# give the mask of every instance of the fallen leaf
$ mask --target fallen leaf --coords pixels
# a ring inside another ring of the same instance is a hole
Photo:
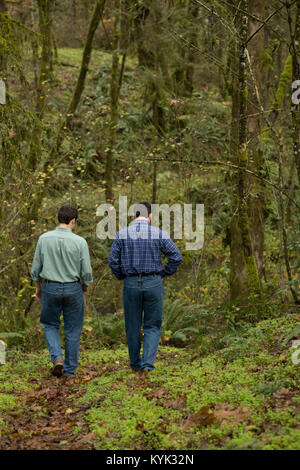
[[[244,406],[241,406],[235,409],[232,409],[230,405],[218,405],[216,408],[215,413],[216,421],[221,424],[225,423],[226,422],[234,422],[236,423],[249,419],[250,416],[248,408]]]
[[[285,399],[289,397],[293,396],[293,392],[292,391],[288,389],[283,387],[275,392],[273,394],[274,397],[280,399]]]
[[[216,417],[214,413],[212,411],[210,406],[204,406],[190,418],[186,421],[183,427],[183,429],[188,429],[191,427],[196,425],[198,427],[206,426],[216,421]]]

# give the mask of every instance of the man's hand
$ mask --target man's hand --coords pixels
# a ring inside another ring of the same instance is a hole
[[[86,295],[86,291],[87,293],[88,286],[84,284],[82,284],[83,294],[85,298]]]
[[[42,294],[41,287],[41,283],[36,283],[36,290],[35,295],[38,300],[41,300],[41,292]]]

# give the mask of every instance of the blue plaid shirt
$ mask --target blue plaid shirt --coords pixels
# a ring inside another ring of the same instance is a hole
[[[120,280],[128,276],[133,275],[153,273],[161,275],[162,277],[174,274],[178,267],[182,261],[182,255],[174,243],[167,234],[156,227],[150,225],[147,220],[137,218],[132,222],[130,226],[120,230],[117,234],[112,246],[108,259],[108,263],[114,275]],[[161,261],[161,254],[165,255],[168,259],[167,264],[163,267]]]

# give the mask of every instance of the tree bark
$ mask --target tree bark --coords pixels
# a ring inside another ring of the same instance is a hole
[[[153,76],[158,75],[161,70],[164,84],[169,90],[172,89],[171,81],[169,73],[168,66],[164,51],[159,41],[159,35],[161,34],[159,2],[155,2],[152,6],[152,12],[147,6],[136,6],[135,23],[137,45],[139,62],[139,66],[143,68],[151,71]],[[150,102],[152,111],[152,123],[156,130],[159,139],[165,134],[166,125],[165,112],[162,103],[162,91],[159,86],[158,81],[150,77],[144,95],[144,103]],[[144,31],[145,24],[148,17],[151,17],[153,21],[153,29],[157,42],[150,47],[146,42]],[[156,202],[157,194],[157,183],[158,163],[153,164],[152,183],[152,203]]]
[[[249,160],[249,169],[257,174],[261,174],[263,162],[263,158],[261,146],[262,118],[261,108],[262,98],[262,91],[261,87],[263,67],[264,41],[264,27],[258,33],[254,35],[248,44],[248,48],[251,71],[251,77],[249,77],[249,81],[247,105],[247,112],[248,116],[247,123],[248,156]],[[263,260],[264,248],[264,221],[265,206],[264,187],[258,179],[249,176],[249,191],[251,194],[249,201],[249,215],[250,219],[252,247],[255,259],[259,277],[261,279],[263,274],[264,264]],[[256,18],[263,21],[265,16],[265,6],[266,0],[251,0],[249,11],[250,15],[249,22],[249,38],[257,30],[261,23]]]
[[[51,71],[51,17],[50,9],[52,0],[37,0],[39,17],[39,23],[42,45],[42,50],[41,55],[37,88],[36,114],[39,121],[42,121],[44,114],[47,98],[48,97]],[[41,135],[42,131],[40,122],[37,122],[33,129],[29,153],[28,164],[30,169],[35,170],[41,153]]]
[[[292,66],[292,80],[293,84],[300,80],[300,0],[297,0],[297,5],[295,21],[294,36],[291,35],[291,42]],[[300,181],[300,104],[292,101],[291,110],[292,121],[293,137],[294,156],[297,168],[298,178],[299,183]],[[299,89],[300,83],[295,88]]]
[[[76,86],[70,103],[67,112],[67,118],[66,123],[69,128],[71,121],[79,103],[84,87],[92,50],[92,45],[94,36],[100,20],[102,16],[106,0],[97,0],[92,15],[90,22],[87,36],[84,48],[81,65],[79,76],[77,80]]]
[[[244,259],[246,267],[247,279],[247,285],[250,294],[256,294],[260,292],[260,283],[255,258],[253,253],[250,226],[248,214],[246,178],[246,170],[248,166],[247,126],[247,96],[248,92],[247,87],[246,60],[246,42],[248,30],[248,16],[242,13],[240,33],[239,56],[239,114],[240,118],[239,135],[238,163],[240,168],[238,172],[238,224],[241,234]],[[241,0],[241,10],[248,11],[248,4],[247,0]]]
[[[292,274],[289,260],[288,247],[288,241],[286,223],[286,216],[282,193],[284,185],[283,178],[283,157],[282,159],[283,151],[282,137],[280,134],[279,139],[278,161],[279,179],[279,189],[280,187],[279,196],[279,208],[281,219],[282,234],[283,238],[284,256],[286,268],[289,284],[290,290],[294,300],[295,304],[299,304],[298,296],[294,287],[292,284],[293,279],[292,278]]]
[[[236,300],[237,298],[246,297],[250,294],[258,294],[260,291],[260,282],[254,254],[252,244],[250,222],[248,213],[249,209],[249,200],[247,175],[246,171],[249,163],[248,157],[247,132],[248,134],[247,111],[247,97],[248,93],[247,82],[246,59],[246,45],[248,30],[248,16],[242,13],[248,10],[247,0],[240,1],[240,9],[236,14],[238,19],[237,24],[239,35],[238,49],[236,52],[238,55],[238,82],[236,77],[233,78],[232,95],[232,117],[231,140],[231,148],[237,156],[239,169],[236,176],[232,179],[237,185],[237,194],[232,197],[231,243],[231,299]],[[236,70],[236,64],[233,63],[233,69]]]
[[[119,80],[119,52],[120,30],[120,16],[121,0],[115,0],[114,6],[115,8],[114,27],[112,45],[112,61],[110,87],[110,105],[111,107],[109,133],[109,148],[106,157],[106,165],[104,178],[105,180],[105,195],[107,201],[113,201],[113,158],[115,149],[117,134],[118,112],[118,103],[120,86],[121,84]]]
[[[194,72],[195,52],[195,48],[197,45],[198,32],[198,28],[196,28],[196,21],[198,16],[199,10],[199,5],[191,0],[190,0],[188,7],[188,13],[191,20],[191,27],[192,29],[190,33],[188,41],[189,41],[189,47],[187,57],[188,62],[185,73],[184,88],[186,94],[192,95],[194,88]]]

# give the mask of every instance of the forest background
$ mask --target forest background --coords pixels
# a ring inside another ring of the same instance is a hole
[[[251,342],[259,330],[262,344],[275,361],[283,357],[279,376],[266,376],[257,393],[268,397],[283,389],[294,396],[298,395],[297,365],[291,362],[293,340],[299,339],[299,310],[300,112],[300,1],[262,0],[0,0],[0,77],[5,103],[0,104],[0,221],[1,258],[0,263],[0,338],[8,345],[8,359],[45,351],[46,344],[39,321],[40,305],[35,298],[30,268],[39,234],[56,227],[58,208],[67,202],[79,208],[79,221],[75,232],[85,238],[89,244],[94,280],[86,300],[86,315],[81,348],[89,353],[101,346],[116,352],[125,345],[122,299],[122,284],[113,277],[106,263],[112,240],[98,240],[96,207],[109,201],[118,209],[119,195],[127,196],[129,205],[142,200],[160,204],[193,204],[204,204],[205,230],[202,250],[185,250],[186,239],[175,241],[183,255],[183,263],[177,273],[165,282],[166,291],[161,346],[171,353],[198,359],[224,353],[227,361],[245,356],[247,334]],[[290,441],[280,445],[281,427],[274,439],[248,445],[299,446],[299,400],[293,401]],[[216,436],[217,447],[223,446]]]

